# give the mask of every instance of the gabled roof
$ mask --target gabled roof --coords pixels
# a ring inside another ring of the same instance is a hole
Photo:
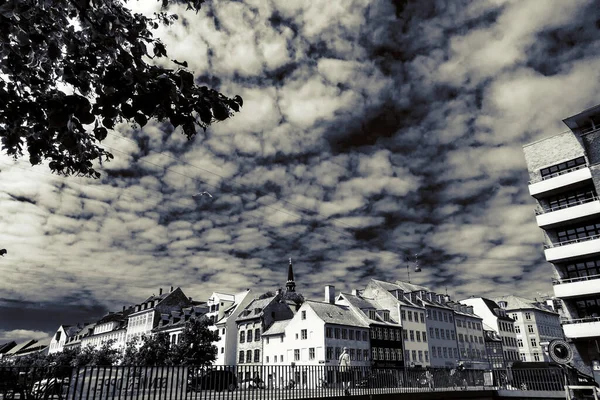
[[[355,314],[349,307],[330,303],[307,300],[305,304],[313,309],[317,316],[326,323],[332,324],[354,326],[369,328],[369,324],[364,321],[357,316]]]
[[[7,352],[11,349],[15,347],[17,345],[15,341],[11,341],[0,345],[0,354],[3,354]]]
[[[291,319],[287,319],[287,320],[276,321],[261,335],[264,336],[268,336],[280,334],[284,333],[287,326],[290,323]]]
[[[482,297],[481,299],[486,306],[493,314],[495,316],[499,319],[511,322],[515,322],[512,318],[505,316],[502,315],[497,312],[496,309],[500,309],[499,305],[495,302],[492,300],[485,298]]]
[[[249,319],[259,318],[264,314],[264,309],[268,306],[275,300],[276,296],[266,298],[262,299],[256,299],[249,303],[244,310],[240,313],[236,319],[236,321],[248,320]]]
[[[392,296],[399,302],[403,305],[418,308],[424,308],[421,304],[414,303],[410,300],[405,297],[401,299],[397,299],[391,292],[397,290],[401,290],[406,293],[411,292],[400,286],[394,283],[391,283],[374,279],[370,280],[391,294],[389,295]]]
[[[19,344],[18,344],[11,349],[8,352],[4,353],[8,356],[16,354],[26,349],[36,343],[37,343],[37,340],[33,339],[26,341]]]
[[[554,314],[558,316],[558,313],[554,312],[548,305],[536,301],[521,297],[512,295],[508,295],[495,298],[494,300],[497,304],[498,302],[503,301],[507,303],[507,307],[505,309],[508,311],[525,310],[529,309],[541,311]]]
[[[353,295],[354,294],[342,293],[340,294],[350,305],[352,307],[360,313],[360,317],[367,323],[371,324],[390,325],[398,325],[398,323],[394,321],[390,318],[390,321],[384,321],[377,313],[375,319],[371,319],[368,312],[365,312],[365,310],[372,310],[377,311],[384,310],[390,312],[386,309],[374,299],[370,299]]]

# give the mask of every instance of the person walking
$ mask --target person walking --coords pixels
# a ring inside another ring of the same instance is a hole
[[[349,396],[350,395],[351,367],[351,359],[347,347],[344,347],[342,353],[339,358],[339,365],[340,379],[342,382],[342,387],[343,385],[345,395]]]

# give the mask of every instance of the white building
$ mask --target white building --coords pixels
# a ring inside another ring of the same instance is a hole
[[[507,313],[515,322],[515,330],[520,359],[523,361],[551,361],[546,351],[544,351],[543,345],[555,339],[564,339],[562,328],[560,324],[560,316],[547,305],[544,303],[512,295],[499,297],[494,299],[501,308],[505,309]]]
[[[113,341],[112,347],[118,349],[122,349],[126,346],[127,326],[127,320],[128,316],[133,310],[133,308],[127,309],[124,308],[123,311],[115,313],[111,312],[96,322],[90,334],[81,338],[81,347],[84,348],[89,346],[100,348],[104,342]]]
[[[544,256],[554,266],[548,269],[548,277],[553,276],[554,294],[559,303],[565,337],[572,343],[577,359],[582,358],[583,364],[577,366],[588,373],[592,372],[592,363],[600,361],[600,199],[598,195],[600,188],[600,104],[563,120],[569,130],[527,145],[523,148],[529,174],[529,192],[537,202],[536,222],[543,232]]]
[[[240,312],[253,300],[252,291],[250,289],[234,294],[229,294],[217,292],[212,293],[207,302],[208,310],[206,316],[216,323],[210,328],[218,330],[220,340],[215,344],[218,349],[218,354],[214,365],[235,365],[237,354],[237,325],[235,321]]]
[[[338,360],[343,348],[347,347],[354,366],[370,366],[369,325],[360,318],[347,306],[335,304],[335,295],[333,287],[327,287],[327,302],[305,301],[291,320],[275,322],[263,335],[264,363],[271,376],[266,378],[277,386],[287,382],[290,377],[303,386],[313,387],[318,384],[318,379],[325,379],[329,382],[335,382]],[[288,366],[291,368],[276,368],[282,365]],[[310,368],[310,366],[321,366],[321,368]]]
[[[74,336],[81,328],[80,326],[61,325],[52,337],[49,344],[48,353],[51,354],[63,351],[64,346],[68,339]]]
[[[515,321],[508,316],[505,309],[501,308],[498,304],[491,300],[486,298],[471,298],[458,301],[468,306],[472,306],[474,313],[482,318],[484,324],[488,326],[496,332],[500,337],[502,341],[503,356],[505,363],[520,360],[515,328]]]

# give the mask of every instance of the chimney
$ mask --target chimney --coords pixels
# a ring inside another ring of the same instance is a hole
[[[126,306],[123,306],[122,311],[124,314],[126,307]]]
[[[352,291],[352,295],[358,297],[360,297],[360,293],[358,289],[353,289]]]
[[[449,295],[445,295],[444,298],[444,302],[447,303],[451,301],[451,297]]]
[[[474,310],[473,306],[468,306],[466,307],[469,314],[474,314]]]
[[[159,288],[159,296],[163,294],[162,293],[163,289],[161,288]]]
[[[193,299],[192,297],[189,297],[189,300],[190,302],[194,300]]]
[[[460,307],[460,311],[463,313],[467,313],[467,306],[465,305],[461,305]]]
[[[173,290],[173,286],[170,286],[170,292],[174,291]]]
[[[281,290],[279,287],[276,291],[276,296],[279,296],[281,294]]]
[[[331,304],[334,304],[335,302],[335,286],[331,285],[326,285],[325,288],[325,302],[327,302]]]

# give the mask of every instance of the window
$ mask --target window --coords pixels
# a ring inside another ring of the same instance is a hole
[[[335,328],[334,331],[334,338],[339,339],[340,337],[340,328]]]
[[[441,338],[445,340],[446,338],[444,329],[441,329]]]
[[[518,314],[516,313],[512,313],[511,316],[512,319],[516,321],[518,320]]]
[[[351,360],[355,360],[356,358],[355,353],[356,353],[355,349],[350,349],[349,352],[350,358]]]
[[[280,362],[283,362],[284,360],[284,356],[282,355],[280,355]]]
[[[429,328],[429,334],[432,339],[434,336],[434,328],[430,327],[432,328]]]
[[[417,354],[416,350],[412,350],[412,360],[415,361],[417,360]]]
[[[341,331],[341,338],[345,340],[347,340],[348,336],[348,330],[345,328],[344,327]]]
[[[426,331],[423,331],[422,334],[423,341],[426,342],[427,340],[427,335]]]
[[[429,362],[429,353],[426,349],[426,351],[424,351],[425,361],[428,362]]]
[[[247,340],[248,342],[252,342],[253,338],[253,332],[251,329],[247,331]]]
[[[412,330],[410,330],[410,341],[414,341],[415,339],[414,331]]]
[[[246,362],[248,363],[252,362],[252,350],[247,350],[246,353]]]
[[[425,317],[424,313],[421,312],[420,315],[420,321],[421,323],[425,323]]]
[[[307,338],[307,329],[302,329],[301,332],[301,338],[302,340],[306,340]]]
[[[306,311],[303,310],[301,313],[301,319],[304,320],[306,319]]]
[[[453,329],[451,332],[451,338],[452,340],[456,340],[455,333],[455,332]]]
[[[546,179],[559,174],[564,171],[572,169],[582,165],[586,165],[585,157],[579,157],[574,159],[544,168],[540,169],[540,172],[542,179],[546,178]]]
[[[448,322],[448,314],[446,313],[442,314],[444,315],[444,321],[447,322]]]
[[[377,348],[373,347],[372,350],[372,359],[374,360],[378,360],[378,355]]]
[[[439,328],[435,328],[435,336],[438,340],[440,337],[439,332]]]
[[[355,331],[352,329],[350,329],[348,333],[349,333],[349,340],[354,340],[354,335]]]
[[[536,338],[532,338],[530,339],[532,347],[537,347],[537,343]]]
[[[412,322],[413,320],[413,315],[412,311],[408,311],[408,321]]]
[[[220,351],[222,355],[224,352],[224,347],[221,347]]]
[[[239,342],[241,343],[245,343],[245,331],[240,331]]]
[[[456,323],[457,327],[462,327],[462,321],[460,319],[456,319]]]
[[[433,319],[437,321],[438,319],[437,311],[435,310],[432,311],[433,315]]]
[[[382,330],[381,328],[377,328],[375,329],[376,333],[376,338],[378,339],[382,339]]]
[[[404,340],[407,340],[408,338],[408,334],[406,330],[403,330],[403,336]]]
[[[328,360],[332,360],[334,355],[334,351],[333,347],[327,347],[326,350],[326,359]]]
[[[254,335],[255,341],[260,341],[261,337],[261,333],[260,328],[256,328],[254,331]]]
[[[576,239],[586,238],[600,234],[600,222],[595,223],[591,222],[586,225],[577,224],[566,227],[556,231],[557,239],[558,242],[563,242]]]
[[[418,353],[418,360],[422,362],[423,360],[423,351],[419,350]]]
[[[566,271],[566,278],[573,278],[591,276],[600,274],[600,258],[596,258],[592,259],[583,260],[568,264],[564,265],[563,269]]]
[[[325,334],[327,338],[332,338],[332,328],[328,327],[327,326]]]
[[[463,334],[461,332],[460,334],[459,332],[458,337],[459,342],[463,343],[464,342],[463,338]]]
[[[402,321],[406,320],[406,315],[405,310],[401,310],[401,319]]]
[[[526,312],[525,315],[525,319],[527,320],[531,320],[531,314],[530,312]]]
[[[369,310],[369,318],[373,320],[376,320],[376,311],[374,310]]]
[[[294,349],[294,359],[295,361],[299,361],[300,359],[300,350],[298,349]]]
[[[538,353],[533,353],[534,359],[534,361],[540,361],[540,354]]]
[[[420,331],[416,331],[416,341],[420,342],[421,340],[421,333]]]
[[[449,314],[449,322],[451,322],[452,324],[453,320],[453,315],[451,314]]]
[[[339,358],[341,354],[341,348],[339,347],[335,347],[335,358],[336,360],[339,359]]]
[[[255,349],[254,352],[254,361],[255,363],[260,362],[260,351],[259,349]]]
[[[244,362],[245,355],[244,351],[240,351],[239,354],[239,358],[238,363],[243,364]]]
[[[369,351],[368,349],[364,349],[363,352],[363,359],[366,361],[370,360],[369,359]]]
[[[384,328],[382,329],[383,333],[383,338],[384,340],[388,340],[388,329],[386,328]]]
[[[521,333],[521,331],[520,326],[516,325],[515,326],[515,332],[519,334]]]
[[[471,321],[467,321],[467,323],[468,329],[472,329],[472,326]]]
[[[577,315],[580,318],[595,317],[600,315],[600,296],[597,295],[584,298],[579,298],[575,303],[575,307]]]
[[[522,339],[517,339],[517,346],[522,348],[523,347],[523,343]]]
[[[453,350],[454,358],[458,359],[458,350],[457,348],[453,348]]]
[[[448,354],[447,349],[445,346],[443,349],[443,356],[444,358],[448,358]]]
[[[534,330],[533,325],[528,325],[528,332],[530,333],[534,333]]]
[[[410,361],[410,352],[409,350],[405,350],[404,353],[404,357],[406,362]]]
[[[474,342],[473,337],[473,335],[469,335],[470,339],[470,342]]]
[[[362,336],[363,341],[368,341],[368,335],[367,331],[363,331]]]
[[[315,348],[309,348],[309,360],[314,360],[315,358]]]
[[[269,356],[266,356],[266,363],[269,363]]]

